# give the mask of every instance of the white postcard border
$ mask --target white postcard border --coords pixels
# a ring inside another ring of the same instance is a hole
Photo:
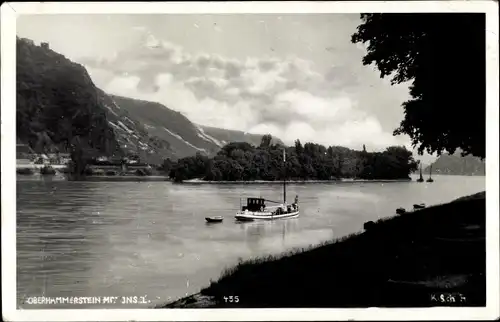
[[[494,1],[369,1],[342,1],[338,2],[151,2],[55,3],[3,3],[1,9],[1,122],[2,251],[2,316],[7,321],[162,321],[168,320],[183,321],[215,321],[232,320],[236,321],[307,320],[420,320],[459,320],[494,319],[499,317],[499,220],[498,181],[499,147],[498,50],[498,3]],[[449,308],[445,307],[397,309],[376,308],[360,309],[134,309],[105,309],[16,310],[16,215],[15,128],[15,51],[16,17],[22,14],[58,14],[77,13],[142,14],[155,13],[174,14],[218,13],[225,14],[248,13],[358,13],[362,12],[485,12],[487,16],[486,24],[487,60],[487,157],[486,161],[487,217],[487,306],[483,308]]]

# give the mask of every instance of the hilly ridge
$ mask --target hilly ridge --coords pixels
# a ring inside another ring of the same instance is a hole
[[[222,129],[214,127],[199,125],[199,127],[204,133],[212,138],[217,140],[223,144],[228,143],[232,141],[237,142],[246,142],[255,146],[257,146],[261,143],[262,135],[246,133],[247,132],[232,130]],[[284,143],[278,138],[272,136],[272,144],[284,145]]]
[[[170,143],[170,147],[175,155],[179,157],[183,157],[192,155],[199,153],[209,156],[213,156],[219,151],[221,147],[230,142],[246,142],[255,145],[259,145],[263,135],[255,134],[248,134],[241,131],[230,130],[217,128],[194,124],[185,116],[181,113],[170,109],[159,103],[123,97],[122,96],[110,95],[113,100],[123,109],[127,111],[132,117],[143,125],[147,132]],[[280,139],[274,138],[275,143],[282,143]]]
[[[479,158],[469,155],[462,157],[460,151],[452,155],[448,154],[444,154],[439,157],[432,165],[432,174],[455,175],[472,175],[485,176],[485,162]],[[422,171],[427,174],[430,172],[430,165]]]
[[[149,134],[160,138],[170,143],[170,147],[173,153],[178,157],[183,157],[196,154],[198,152],[207,155],[211,155],[217,152],[221,146],[217,141],[206,137],[202,136],[198,127],[194,124],[182,114],[167,108],[159,103],[146,101],[111,95],[111,97],[119,106],[125,110],[137,121],[142,124]]]
[[[200,153],[207,156],[214,156],[226,143],[238,141],[259,145],[263,135],[247,134],[243,132],[202,126],[193,123],[181,113],[170,109],[159,103],[111,95],[96,87],[85,68],[50,49],[48,44],[35,45],[32,40],[17,37],[17,142],[26,143],[38,153],[57,152],[75,152],[75,148],[87,158],[101,155],[108,156],[118,156],[137,154],[143,161],[154,164],[161,164],[165,158],[176,159]],[[281,143],[280,139],[273,138],[277,143]]]

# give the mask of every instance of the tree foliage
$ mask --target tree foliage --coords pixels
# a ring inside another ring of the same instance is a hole
[[[419,153],[427,152],[440,154],[445,150],[453,154],[458,147],[465,153],[485,158],[485,115],[486,109],[485,52],[485,15],[477,13],[399,13],[397,14],[362,14],[361,18],[363,22],[352,36],[352,43],[367,43],[367,53],[362,60],[364,65],[376,64],[382,78],[390,75],[392,84],[411,82],[410,91],[411,99],[403,103],[405,116],[400,125],[394,132],[395,135],[405,134],[410,136],[414,147],[418,147]]]
[[[170,175],[174,180],[179,182],[185,180],[199,178],[210,181],[226,181],[281,180],[285,177],[294,180],[327,180],[339,178],[379,179],[407,179],[411,173],[417,169],[417,165],[410,151],[403,147],[389,147],[383,152],[375,152],[357,151],[337,146],[326,147],[318,144],[310,143],[301,144],[298,139],[293,147],[285,147],[281,145],[273,145],[268,141],[269,136],[264,136],[261,144],[257,147],[245,142],[232,142],[223,147],[213,159],[200,154],[180,159],[176,163],[168,162],[171,168]],[[286,164],[283,160],[283,149],[286,149]]]

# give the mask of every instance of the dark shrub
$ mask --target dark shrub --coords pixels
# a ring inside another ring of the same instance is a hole
[[[34,171],[30,168],[17,168],[16,171],[17,174],[26,175],[30,175],[34,174]]]
[[[50,166],[45,166],[40,169],[40,173],[43,175],[55,175],[56,173],[55,169],[54,169]]]
[[[369,222],[365,222],[363,227],[365,231],[368,231],[373,229],[375,225],[376,224],[372,221],[367,221]]]

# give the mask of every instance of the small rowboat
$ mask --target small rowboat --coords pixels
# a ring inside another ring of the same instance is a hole
[[[406,213],[406,209],[402,208],[398,208],[397,210],[396,208],[396,214],[401,215],[405,214]]]
[[[213,216],[211,217],[207,217],[205,218],[207,222],[212,223],[221,222],[223,221],[223,217],[221,216]]]
[[[414,204],[413,207],[415,210],[418,209],[422,209],[426,207],[427,206],[423,203],[419,204]]]

